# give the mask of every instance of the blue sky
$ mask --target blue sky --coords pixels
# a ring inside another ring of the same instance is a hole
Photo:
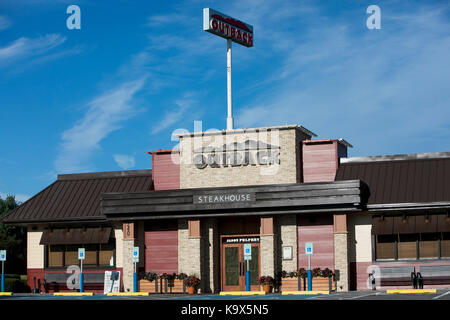
[[[318,138],[344,138],[355,146],[348,153],[353,156],[450,151],[450,1],[287,1],[251,0],[229,1],[97,1],[3,0],[0,6],[0,195],[13,194],[22,202],[53,182],[59,173],[67,173],[151,168],[151,158],[145,151],[171,148],[177,144],[170,138],[173,131],[182,128],[192,132],[195,120],[202,120],[203,129],[224,129],[226,125],[226,40],[202,31],[202,8],[209,7],[245,21],[254,26],[254,48],[233,45],[233,101],[235,124],[238,128],[292,124],[300,124],[318,134]],[[81,10],[81,31],[66,28],[67,6],[77,4]],[[373,3],[381,8],[381,30],[368,30],[366,8]]]

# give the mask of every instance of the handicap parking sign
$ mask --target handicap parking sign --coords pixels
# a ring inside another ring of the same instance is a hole
[[[251,254],[251,244],[244,244],[244,260],[251,260],[252,255]]]
[[[6,250],[0,250],[0,261],[6,261]]]
[[[85,249],[83,248],[79,248],[78,251],[78,259],[80,260],[84,260],[85,258]]]
[[[305,254],[308,255],[312,255],[313,253],[313,243],[311,242],[306,242],[305,245]]]
[[[133,247],[132,259],[134,263],[135,261],[136,263],[139,262],[139,247]]]

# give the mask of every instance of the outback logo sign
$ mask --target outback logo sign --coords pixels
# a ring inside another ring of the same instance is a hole
[[[235,142],[228,144],[226,144],[221,147],[204,147],[194,150],[194,165],[199,169],[203,169],[209,166],[212,168],[226,167],[231,166],[262,165],[269,165],[280,164],[280,155],[279,146],[270,145],[263,142],[252,140],[247,140],[243,143]]]
[[[227,39],[230,39],[234,42],[238,43],[247,47],[253,47],[253,27],[250,25],[216,11],[209,8],[203,8],[204,15],[203,16],[203,30],[212,33]]]

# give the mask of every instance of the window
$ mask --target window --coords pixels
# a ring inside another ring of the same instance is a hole
[[[62,245],[49,245],[48,248],[48,266],[51,267],[63,267],[64,265],[63,259],[64,251],[64,246]]]
[[[443,232],[442,235],[441,242],[440,240],[441,253],[441,257],[450,257],[450,232]]]
[[[418,234],[400,234],[399,236],[398,247],[398,259],[417,259],[417,246]]]
[[[446,259],[450,258],[450,232],[437,232],[433,233],[402,234],[382,235],[375,236],[375,260],[405,260],[428,259]]]
[[[78,248],[85,248],[85,258],[83,262],[83,267],[107,267],[116,265],[114,257],[115,253],[115,239],[110,239],[109,243],[103,244],[75,245],[47,245],[47,267],[67,267],[71,265],[79,265],[78,254]]]
[[[396,245],[397,235],[378,235],[377,238],[376,245],[376,249],[377,259],[395,259],[396,257]]]
[[[422,233],[424,234],[420,234],[419,247],[419,257],[422,258],[438,258],[439,256],[439,242],[440,234],[438,233]]]
[[[99,260],[99,265],[102,266],[113,266],[114,264],[114,253],[115,245],[114,241],[110,241],[109,243],[100,245]]]

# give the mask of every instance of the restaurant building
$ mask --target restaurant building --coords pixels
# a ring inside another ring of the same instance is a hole
[[[105,271],[120,271],[123,291],[133,291],[133,276],[132,247],[140,247],[138,269],[143,272],[196,274],[201,280],[201,293],[245,290],[245,272],[247,267],[243,255],[243,245],[250,242],[252,249],[250,264],[252,290],[260,290],[257,281],[259,276],[277,276],[281,271],[292,272],[308,266],[304,243],[313,242],[312,268],[331,269],[335,274],[336,291],[371,289],[368,280],[369,268],[397,268],[406,266],[418,271],[425,266],[450,266],[450,152],[349,158],[346,151],[351,145],[343,139],[313,139],[316,135],[300,125],[286,126],[199,132],[178,134],[179,144],[175,150],[159,150],[150,152],[153,169],[59,175],[56,181],[3,218],[3,223],[26,226],[28,231],[27,256],[29,286],[33,288],[35,278],[43,282],[54,274],[64,274],[69,266],[78,264],[77,251],[80,246],[86,249],[86,258],[83,271],[86,275],[85,291],[103,291],[103,275]],[[377,288],[410,287],[410,282],[380,284]],[[441,277],[432,287],[446,286],[445,277]],[[66,290],[63,283],[58,290]]]

